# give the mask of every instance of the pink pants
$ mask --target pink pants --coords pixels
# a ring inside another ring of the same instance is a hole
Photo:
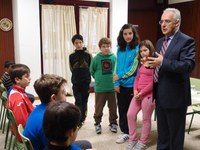
[[[141,109],[142,111],[142,126],[140,140],[143,144],[147,144],[149,136],[151,129],[151,118],[153,111],[155,107],[155,102],[152,102],[152,97],[150,96],[146,96],[148,97],[145,97],[141,100],[136,100],[133,98],[130,104],[129,109],[127,115],[128,120],[129,134],[129,141],[136,141],[138,140],[137,133],[137,115]]]

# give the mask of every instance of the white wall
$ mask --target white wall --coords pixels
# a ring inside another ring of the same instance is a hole
[[[27,87],[26,91],[34,94],[35,96],[35,92],[33,88],[33,84],[36,79],[41,75],[41,64],[40,43],[40,35],[39,14],[39,0],[14,0],[12,1],[13,7],[14,37],[14,45],[15,59],[16,63],[21,63],[25,64],[30,68],[31,72],[31,79],[32,77],[31,84]]]
[[[115,54],[117,50],[117,38],[120,30],[123,25],[127,23],[128,19],[128,0],[111,0],[110,5],[110,36],[112,43],[112,50]]]

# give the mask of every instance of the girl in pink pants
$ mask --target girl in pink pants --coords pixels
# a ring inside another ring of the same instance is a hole
[[[144,150],[148,147],[146,145],[148,142],[149,136],[151,128],[151,118],[155,105],[154,101],[152,100],[153,86],[153,72],[154,70],[147,67],[145,62],[147,57],[152,56],[154,51],[155,51],[153,44],[149,40],[145,40],[140,43],[139,48],[139,53],[140,53],[138,58],[140,62],[139,70],[135,79],[134,86],[134,96],[130,104],[129,109],[127,114],[129,131],[129,143],[127,147],[127,150]],[[137,114],[138,114],[141,109],[142,111],[142,125],[141,134],[139,139],[138,141],[137,130]]]

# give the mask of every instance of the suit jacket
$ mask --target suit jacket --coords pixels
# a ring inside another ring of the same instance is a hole
[[[190,105],[191,105],[191,100],[190,79],[189,81],[190,74],[193,69],[195,65],[195,44],[194,39],[186,35],[179,31],[177,32],[176,32],[169,46],[168,47],[163,59],[162,66],[160,67],[158,79],[158,83],[155,96],[157,105],[158,104],[164,108],[177,108],[186,107]],[[159,53],[161,49],[164,39],[164,37],[157,41],[156,47],[156,51]]]

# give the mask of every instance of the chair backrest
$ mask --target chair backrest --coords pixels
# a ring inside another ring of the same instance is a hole
[[[0,79],[0,96],[8,97],[7,96],[7,91],[4,85]]]
[[[2,104],[5,108],[6,106],[7,98],[3,96],[1,97],[2,103]]]
[[[7,117],[10,122],[11,125],[13,130],[15,130],[11,132],[14,132],[15,137],[19,136],[18,135],[18,130],[16,121],[12,111],[9,109],[7,109]]]
[[[34,149],[30,140],[22,134],[23,130],[23,128],[22,124],[19,124],[18,127],[18,132],[21,138],[24,145],[25,150],[34,150]]]
[[[196,112],[200,114],[200,104],[196,104],[198,105],[195,105],[192,107],[194,112]]]
[[[7,91],[3,83],[2,84],[0,79],[0,98],[6,100],[7,100]]]
[[[2,101],[2,106],[6,107],[7,95],[7,91],[4,85],[1,81],[0,79],[0,98]]]
[[[195,86],[195,89],[199,91],[200,91],[200,79],[194,78],[190,78],[191,85]]]

